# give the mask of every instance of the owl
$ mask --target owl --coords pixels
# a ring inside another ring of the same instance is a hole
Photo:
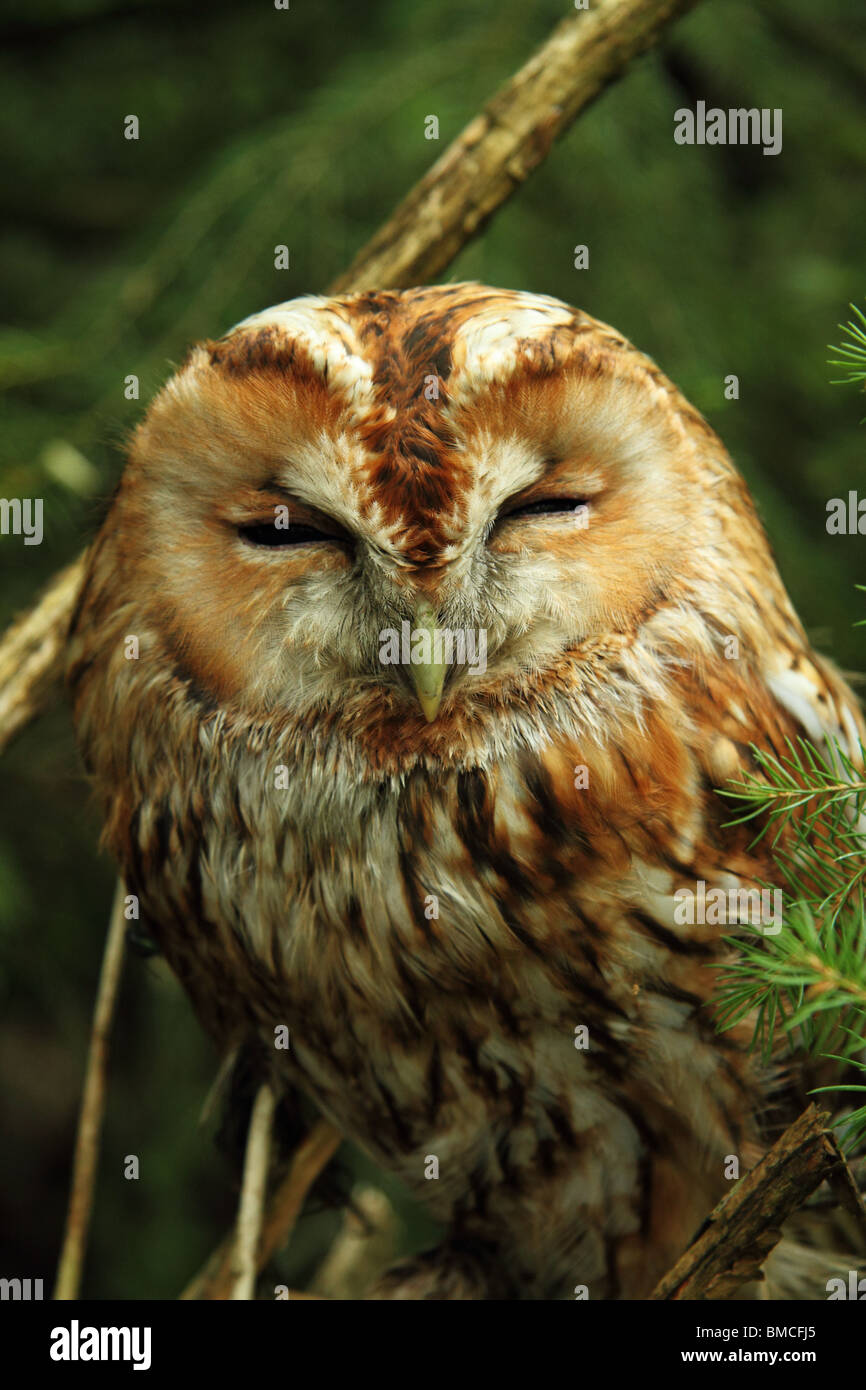
[[[835,739],[856,759],[863,726],[855,699],[834,667],[813,652],[784,589],[745,485],[714,432],[657,367],[610,327],[552,298],[465,284],[283,302],[194,349],[138,427],[109,514],[94,543],[70,632],[68,675],[78,739],[104,818],[104,839],[155,938],[219,1049],[253,1048],[277,1093],[297,1091],[426,1204],[444,1231],[438,1246],[388,1271],[370,1297],[396,1299],[646,1298],[729,1187],[731,1155],[747,1167],[767,1148],[780,1076],[749,1051],[750,1026],[718,1031],[713,999],[732,926],[679,910],[687,894],[751,895],[774,869],[716,789],[754,768],[752,745],[781,755],[789,738]]]

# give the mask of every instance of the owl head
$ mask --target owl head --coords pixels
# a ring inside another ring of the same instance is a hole
[[[785,600],[744,485],[714,433],[655,366],[612,329],[550,297],[459,284],[334,298],[305,297],[256,313],[219,340],[198,345],[156,398],[133,438],[127,467],[92,557],[72,662],[92,661],[94,641],[119,682],[119,702],[146,691],[187,698],[228,725],[256,728],[275,721],[313,736],[338,735],[370,766],[398,766],[425,758],[454,760],[519,728],[525,738],[583,692],[592,707],[625,699],[621,665],[651,619],[659,664],[711,661],[714,645],[733,629],[753,645],[762,639],[753,594],[769,585]],[[137,635],[143,660],[122,666],[124,635]]]

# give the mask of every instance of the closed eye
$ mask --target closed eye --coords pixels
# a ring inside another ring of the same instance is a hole
[[[236,527],[239,539],[250,547],[276,549],[286,549],[309,544],[346,544],[350,539],[337,523],[333,523],[333,529],[325,530],[301,521],[281,525],[276,517],[264,520],[241,524]]]
[[[511,519],[521,517],[542,516],[574,511],[577,507],[586,505],[585,499],[577,497],[550,497],[515,505],[512,509],[500,511],[500,519]]]
[[[281,528],[272,521],[254,521],[248,526],[238,526],[238,535],[246,545],[268,546],[272,549],[286,549],[294,545],[309,545],[317,541],[334,541],[338,537],[326,535],[324,531],[317,531],[314,526],[288,526]]]

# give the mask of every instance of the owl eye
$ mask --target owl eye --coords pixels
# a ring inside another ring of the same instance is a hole
[[[340,541],[342,537],[322,531],[312,526],[301,524],[291,524],[287,527],[278,528],[273,520],[240,525],[237,529],[238,536],[244,543],[254,547],[265,548],[289,548],[312,543],[331,543]]]
[[[504,520],[518,517],[547,515],[574,511],[578,506],[586,505],[584,499],[576,497],[553,497],[540,499],[523,504],[519,504],[510,510],[500,513]]]

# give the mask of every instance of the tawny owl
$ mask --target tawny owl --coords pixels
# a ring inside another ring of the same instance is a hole
[[[750,887],[773,872],[715,789],[751,766],[750,743],[782,752],[785,738],[834,736],[856,757],[861,715],[843,679],[811,648],[783,587],[745,485],[713,431],[659,370],[611,328],[551,298],[461,284],[285,303],[248,318],[223,338],[197,347],[151,405],[92,553],[72,629],[69,675],[79,739],[105,815],[105,840],[202,1021],[222,1048],[255,1042],[279,1086],[298,1087],[344,1132],[423,1199],[448,1232],[440,1246],[386,1276],[377,1296],[397,1298],[559,1298],[584,1285],[593,1299],[646,1297],[729,1185],[728,1155],[749,1164],[763,1148],[773,1079],[747,1049],[748,1031],[718,1032],[710,1003],[729,926],[681,922],[678,892]],[[278,1026],[290,1028],[289,1050],[274,1049]]]

